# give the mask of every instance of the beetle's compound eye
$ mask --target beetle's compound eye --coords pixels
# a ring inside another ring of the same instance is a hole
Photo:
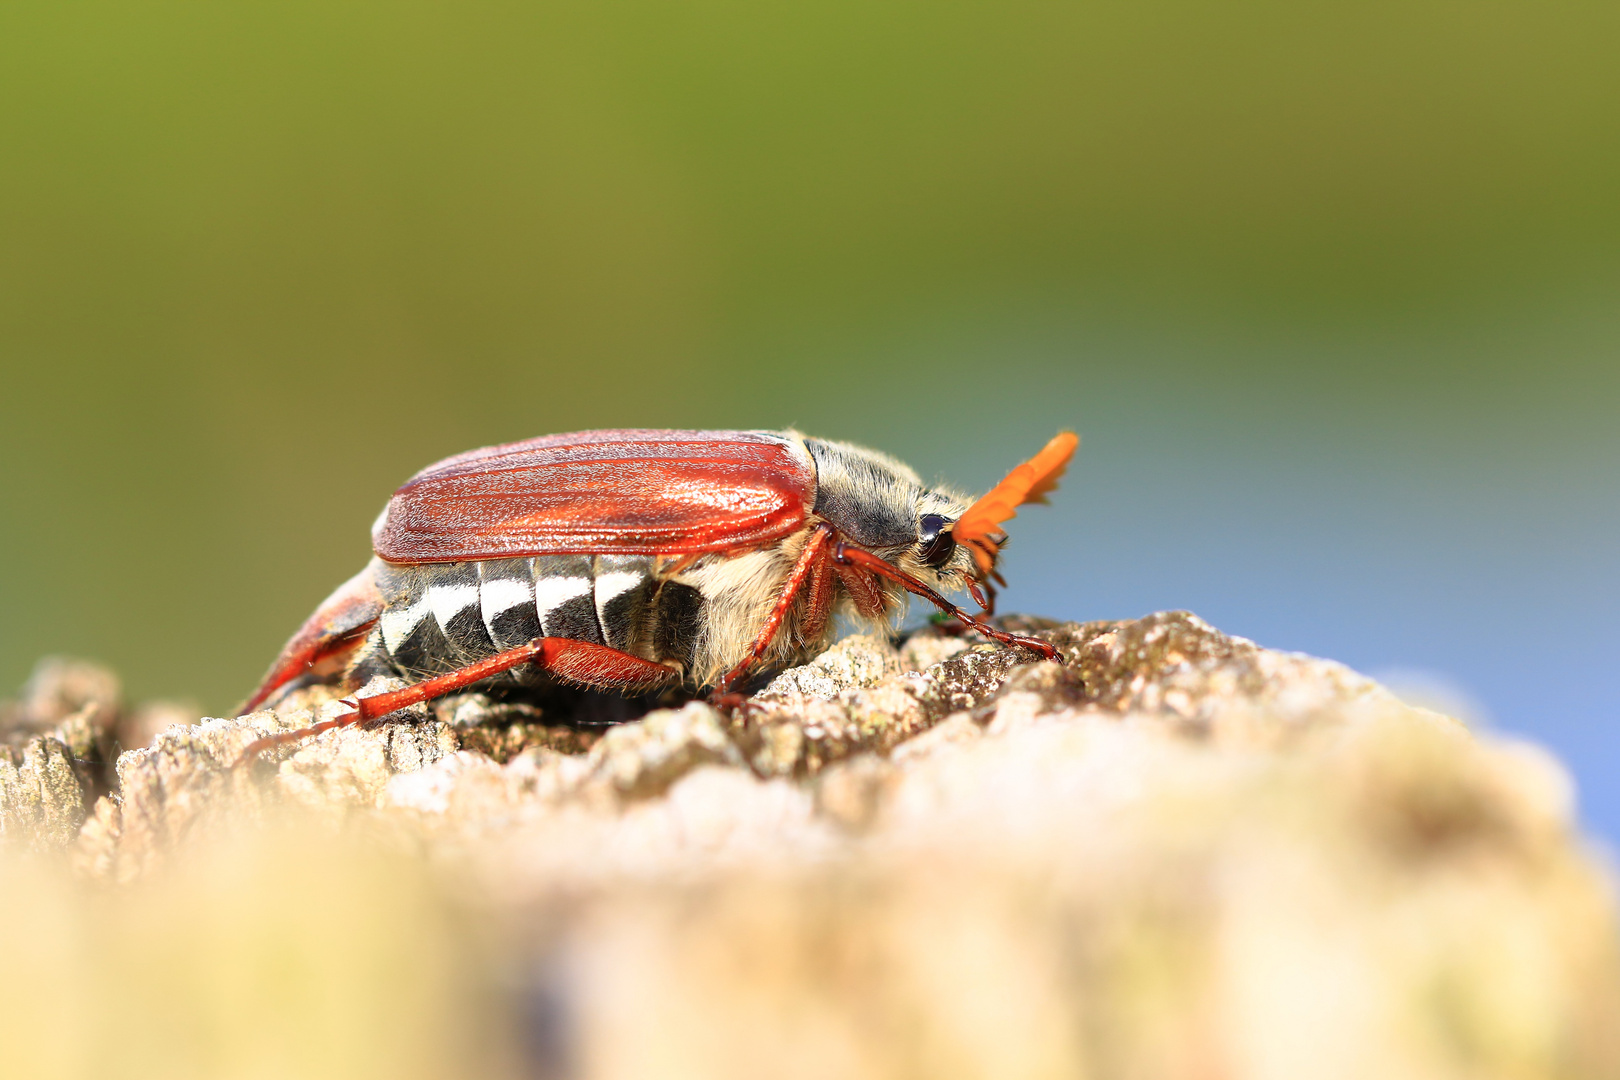
[[[938,514],[926,514],[921,517],[918,546],[920,560],[932,567],[940,567],[950,559],[956,548],[955,540],[951,533],[945,530],[950,521]]]

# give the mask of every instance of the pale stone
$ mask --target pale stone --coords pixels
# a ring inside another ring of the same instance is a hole
[[[1179,612],[1083,626],[1016,620],[1060,649],[1059,663],[929,629],[896,650],[873,639],[851,639],[776,680],[732,716],[695,701],[612,727],[574,729],[556,711],[466,695],[373,726],[345,728],[242,762],[248,742],[342,712],[332,690],[296,691],[272,712],[167,729],[117,758],[117,789],[88,802],[95,775],[74,771],[66,739],[105,738],[104,704],[84,694],[35,695],[77,707],[12,707],[22,747],[0,761],[0,829],[9,845],[67,848],[80,877],[152,891],[145,924],[171,936],[185,986],[216,986],[219,945],[187,952],[197,918],[185,861],[243,850],[241,867],[207,910],[257,912],[232,929],[254,958],[286,956],[308,937],[267,901],[306,880],[335,965],[287,975],[289,1001],[318,1001],[333,978],[365,1000],[394,1000],[412,1023],[375,1043],[340,1019],[335,1038],[381,1060],[402,1039],[422,1062],[456,1045],[468,1076],[551,1071],[592,1078],[811,1076],[1286,1078],[1611,1076],[1620,1066],[1620,953],[1612,879],[1576,831],[1569,775],[1543,749],[1470,731],[1333,662],[1262,649]],[[120,976],[84,944],[37,948],[19,938],[6,956],[32,985],[97,987]],[[417,1006],[380,957],[436,957],[420,970],[464,973],[479,989]],[[62,911],[60,941],[88,941],[82,897],[65,885],[23,885],[27,912]],[[374,880],[330,862],[311,880],[302,860],[336,839],[399,860]],[[136,1031],[211,1014],[201,989],[175,1006],[120,1001]],[[265,828],[298,820],[294,855],[253,854]],[[430,894],[488,941],[476,946],[421,912]],[[94,1074],[138,1071],[164,1051],[141,1057],[100,1056]],[[376,952],[354,951],[354,931],[379,923],[394,936]],[[38,1017],[72,1013],[61,994]],[[409,922],[393,914],[401,897],[417,905]]]

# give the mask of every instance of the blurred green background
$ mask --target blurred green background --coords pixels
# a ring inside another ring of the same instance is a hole
[[[1602,2],[902,3],[597,3],[11,0],[0,11],[0,683],[15,687],[42,653],[71,652],[116,664],[135,696],[189,697],[216,714],[242,698],[303,616],[367,557],[367,526],[392,488],[425,463],[476,445],[593,426],[784,426],[871,443],[962,485],[984,487],[1063,425],[1086,439],[1058,503],[1016,522],[1008,606],[1085,619],[1188,606],[1233,632],[1410,677],[1558,750],[1576,767],[1588,822],[1620,837],[1619,761],[1620,427],[1620,7]]]

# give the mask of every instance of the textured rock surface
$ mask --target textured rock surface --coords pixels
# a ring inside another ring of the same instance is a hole
[[[301,821],[299,851],[352,842],[410,868],[366,885],[330,863],[309,886],[322,918],[396,926],[376,947],[333,943],[341,978],[409,956],[440,956],[437,980],[473,988],[400,1013],[390,1052],[443,1032],[398,1068],[448,1076],[444,1046],[479,1045],[479,1075],[1072,1077],[1609,1076],[1620,1070],[1620,960],[1610,881],[1574,833],[1570,787],[1559,765],[1531,746],[1474,736],[1452,719],[1404,705],[1374,683],[1335,663],[1261,649],[1179,612],[1119,623],[1018,623],[1060,646],[1061,663],[929,631],[896,648],[874,638],[848,638],[809,665],[783,673],[731,717],[695,702],[614,727],[574,728],[544,709],[462,694],[404,721],[334,732],[235,768],[242,747],[261,734],[308,724],[341,708],[325,689],[305,690],[273,712],[168,729],[117,758],[115,784],[74,765],[104,733],[140,730],[104,695],[31,692],[9,715],[14,749],[0,776],[6,843],[65,851],[80,879],[162,891],[175,911],[187,911],[187,854],[246,846],[276,822]],[[233,903],[268,956],[295,947],[300,925],[253,906],[310,872],[286,853],[245,858]],[[454,930],[423,914],[406,930],[393,912],[443,902]],[[175,960],[197,986],[214,985],[211,959]],[[395,995],[395,983],[356,976],[363,992]],[[79,975],[98,984],[108,973],[81,956]],[[212,1072],[237,1072],[227,1039]],[[292,1016],[269,1004],[266,1025],[282,1030]],[[362,1060],[370,1035],[343,1028]]]
[[[122,745],[144,745],[158,727],[195,722],[196,712],[170,703],[154,703],[131,712],[124,707],[118,678],[104,668],[80,661],[49,658],[40,662],[17,701],[0,702],[0,840],[37,848],[59,847],[73,839],[94,800],[116,787],[115,763]]]

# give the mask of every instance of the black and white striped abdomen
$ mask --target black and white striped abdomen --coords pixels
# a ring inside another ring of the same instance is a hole
[[[543,636],[588,641],[689,669],[702,602],[697,589],[658,578],[656,560],[651,556],[558,555],[455,563],[407,565],[381,563],[376,577],[385,605],[379,624],[383,647],[400,674],[412,682],[444,673]],[[531,686],[545,680],[533,668],[514,668],[511,681]]]

